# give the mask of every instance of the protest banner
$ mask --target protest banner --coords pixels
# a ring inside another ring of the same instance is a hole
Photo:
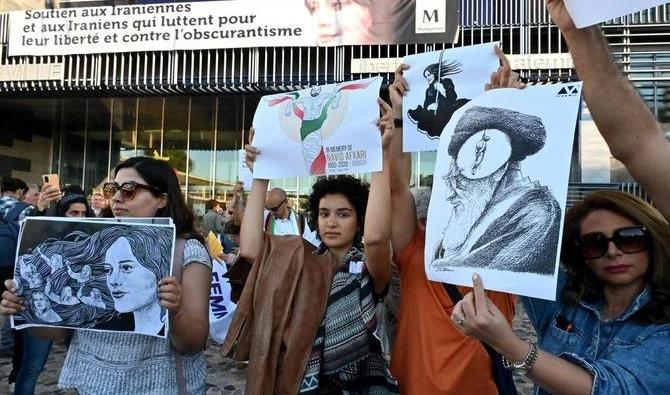
[[[581,95],[581,82],[519,89],[495,89],[478,96],[458,110],[447,126],[440,141],[428,214],[425,250],[425,269],[429,280],[468,286],[472,286],[472,272],[480,273],[487,289],[553,300],[555,296],[563,221],[566,204],[571,155]]]
[[[308,2],[301,0],[228,0],[218,1],[133,5],[14,11],[10,13],[9,56],[31,55],[35,56],[146,51],[196,50],[201,49],[288,46],[315,46],[439,42],[453,42],[457,36],[459,0],[371,0],[366,4],[352,2],[332,4],[326,1]]]
[[[226,336],[236,308],[236,304],[231,301],[231,286],[227,278],[224,277],[227,271],[225,264],[221,264],[218,260],[212,260],[212,280],[210,296],[209,313],[210,335],[215,342],[221,344]]]
[[[254,165],[254,178],[273,179],[285,177],[351,174],[381,170],[381,135],[376,125],[380,112],[377,100],[382,78],[373,78],[314,87],[300,91],[264,96],[258,104],[253,123],[256,133],[252,144],[261,151]]]
[[[158,280],[170,275],[175,246],[175,230],[173,225],[160,225],[141,223],[119,223],[115,221],[85,220],[48,217],[29,217],[22,223],[18,246],[14,280],[17,285],[18,293],[25,301],[26,310],[12,316],[12,327],[18,329],[36,326],[62,327],[100,331],[126,332],[166,338],[169,330],[168,314],[165,308],[160,305],[158,295]]]
[[[490,43],[418,54],[404,57],[403,62],[411,67],[403,73],[410,87],[403,101],[403,152],[434,151],[438,148],[440,135],[454,113],[467,102],[483,92],[485,84],[490,81],[490,75],[499,68],[499,60],[494,49],[495,43]]]

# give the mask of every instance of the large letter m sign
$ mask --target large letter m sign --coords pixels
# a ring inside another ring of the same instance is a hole
[[[434,9],[436,10],[428,11],[430,10],[424,10],[423,13],[423,21],[424,23],[428,22],[439,22],[438,17],[438,10]],[[434,21],[433,20],[434,17]]]

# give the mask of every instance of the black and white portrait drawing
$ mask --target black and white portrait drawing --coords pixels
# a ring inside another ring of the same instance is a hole
[[[53,326],[83,329],[130,332],[161,337],[167,336],[168,326],[166,309],[159,305],[158,292],[159,279],[170,275],[174,244],[174,227],[170,225],[126,224],[111,222],[46,218],[28,218],[22,226],[14,278],[20,294],[26,302],[26,310],[19,315],[13,316],[13,327],[20,328],[32,326]]]
[[[491,73],[498,68],[499,61],[495,53],[494,44],[483,44],[418,54],[405,57],[403,62],[411,67],[404,74],[410,86],[403,103],[404,112],[403,117],[404,152],[436,150],[443,130],[456,111],[484,91],[485,84],[489,81]]]
[[[486,93],[465,107],[459,118],[450,123],[449,134],[444,135],[440,145],[429,212],[426,245],[426,268],[430,279],[443,279],[454,271],[469,272],[464,285],[471,285],[471,273],[507,273],[497,278],[515,278],[518,282],[525,278],[553,280],[557,268],[558,252],[571,155],[571,150],[580,96],[557,96],[559,91],[556,86],[520,90],[506,90],[492,94]],[[485,277],[487,288],[495,281]],[[562,108],[563,112],[552,113],[552,108]],[[562,106],[554,106],[553,102],[568,103]]]

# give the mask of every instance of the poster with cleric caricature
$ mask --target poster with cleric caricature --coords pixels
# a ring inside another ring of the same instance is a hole
[[[456,111],[483,92],[486,83],[490,82],[490,75],[499,68],[499,60],[495,51],[496,42],[477,45],[447,49],[407,56],[402,61],[411,67],[403,73],[410,88],[403,100],[403,152],[432,151],[437,150],[442,132]]]
[[[160,279],[170,275],[175,243],[175,227],[164,218],[155,219],[94,219],[42,217],[29,217],[21,225],[14,277],[18,293],[25,301],[25,310],[11,317],[12,327],[18,329],[37,326],[42,326],[132,333],[164,338],[170,333],[167,310],[159,304],[158,287]]]
[[[471,287],[473,272],[480,274],[487,289],[552,300],[555,296],[561,238],[574,136],[580,106],[581,82],[519,89],[496,89],[482,94],[459,109],[446,127],[440,141],[428,214],[425,250],[425,269],[429,280]]]
[[[360,173],[380,171],[382,163],[381,136],[376,124],[380,115],[378,100],[382,77],[371,78],[313,87],[303,90],[264,96],[259,102],[253,121],[255,132],[252,144],[262,152],[257,156],[253,171],[253,177],[263,179]]]

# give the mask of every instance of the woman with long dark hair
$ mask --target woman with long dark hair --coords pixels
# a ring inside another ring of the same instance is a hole
[[[269,180],[254,179],[242,223],[240,238],[240,254],[255,263],[241,297],[224,345],[224,352],[234,353],[236,359],[249,360],[246,393],[357,394],[367,393],[390,394],[397,393],[397,386],[389,371],[379,340],[376,336],[375,306],[386,292],[390,276],[390,194],[387,162],[385,153],[384,171],[373,173],[370,188],[352,176],[321,177],[314,183],[309,199],[309,216],[322,244],[317,249],[299,235],[274,236],[263,232],[263,211]],[[386,153],[390,139],[392,120],[389,106],[382,102],[387,116],[380,121]],[[255,148],[247,145],[247,162],[251,169],[257,155],[263,155]]]
[[[116,165],[114,181],[104,184],[103,189],[114,217],[161,217],[172,218],[179,238],[185,239],[183,251],[176,251],[175,255],[183,257],[181,279],[157,272],[151,285],[157,289],[160,306],[168,310],[170,317],[169,338],[150,337],[138,334],[108,333],[75,330],[61,374],[59,387],[74,388],[81,394],[132,394],[205,393],[206,367],[202,351],[208,335],[208,307],[211,276],[211,261],[200,235],[195,233],[192,213],[187,207],[174,171],[166,162],[146,157],[134,157]],[[13,292],[8,291],[3,294],[1,313],[14,314],[23,306]],[[63,338],[69,331],[50,328],[34,329],[37,334],[51,338]],[[133,254],[140,254],[143,249],[134,249],[131,235],[126,238],[117,238],[112,241],[125,240]],[[115,274],[113,268],[108,268],[108,283],[115,283],[122,280],[112,278]],[[121,302],[123,290],[114,301],[115,306]],[[133,307],[124,305],[131,312]]]
[[[670,356],[664,350],[670,346],[670,227],[661,214],[646,202],[625,193],[616,191],[597,191],[569,210],[566,217],[561,257],[565,272],[561,273],[556,302],[522,297],[528,315],[538,334],[538,344],[528,342],[517,337],[497,309],[485,296],[481,279],[474,275],[475,290],[454,308],[452,319],[465,333],[489,344],[503,355],[509,368],[525,373],[537,384],[539,394],[665,394],[670,383]]]

